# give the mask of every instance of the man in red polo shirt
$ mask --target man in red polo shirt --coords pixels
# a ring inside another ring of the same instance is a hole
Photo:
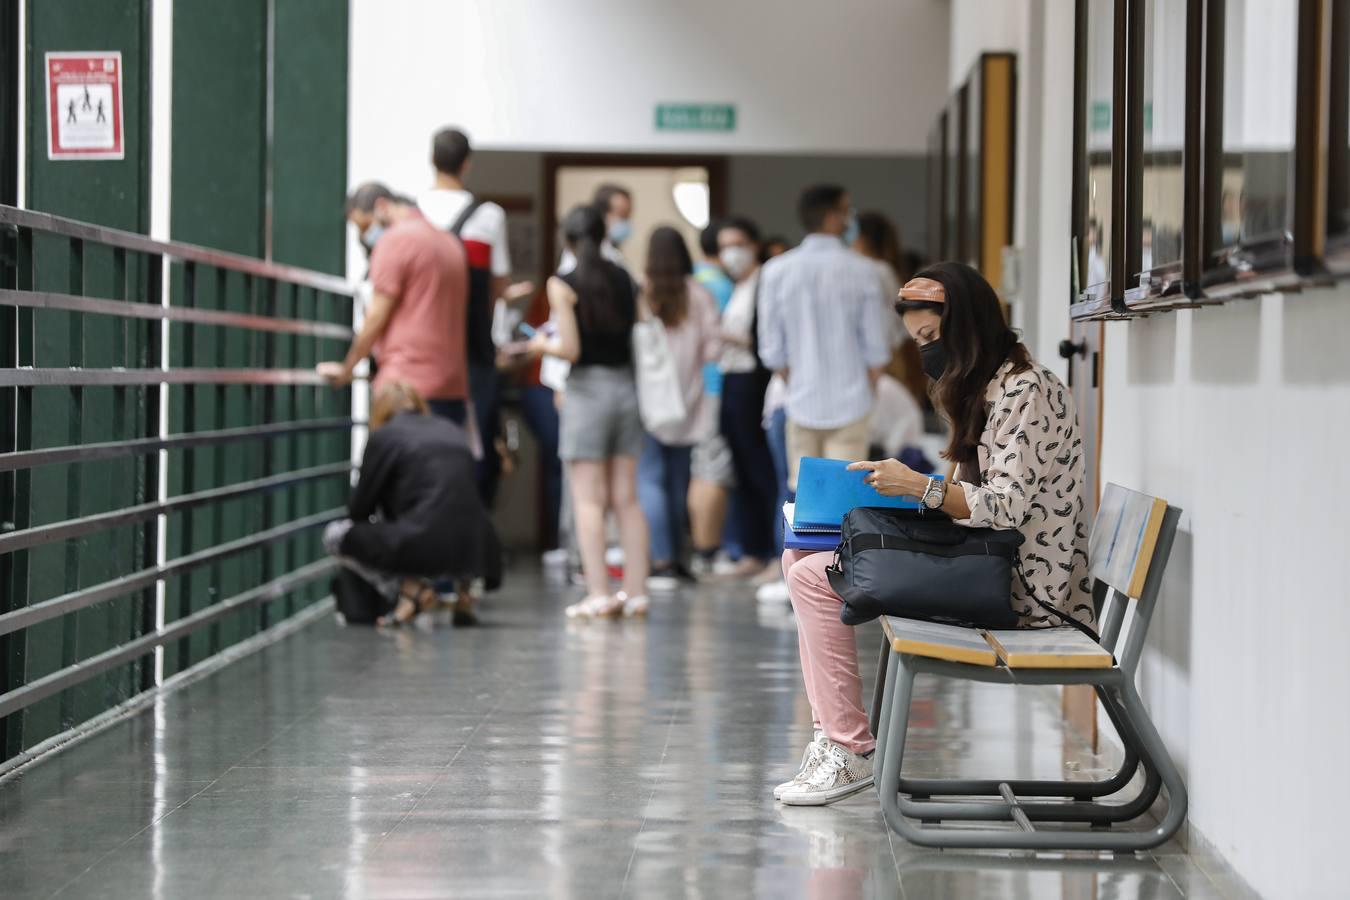
[[[371,182],[359,186],[347,200],[347,219],[360,230],[363,242],[372,247],[370,272],[373,294],[360,329],[344,361],[319,363],[317,371],[336,386],[349,383],[356,365],[373,351],[379,367],[371,391],[398,380],[411,384],[435,413],[465,426],[469,385],[466,354],[467,262],[461,241],[426,220],[413,201],[395,194],[382,184]]]

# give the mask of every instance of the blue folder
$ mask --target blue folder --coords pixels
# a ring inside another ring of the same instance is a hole
[[[846,471],[850,461],[811,457],[802,457],[799,467],[793,524],[793,530],[798,533],[817,531],[839,532],[845,515],[851,510],[858,507],[917,509],[920,504],[917,498],[903,497],[884,497],[864,481],[868,473],[863,471]]]

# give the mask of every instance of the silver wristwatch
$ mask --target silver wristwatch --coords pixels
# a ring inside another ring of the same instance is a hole
[[[931,510],[939,510],[945,501],[946,481],[930,477],[921,499],[923,506]]]

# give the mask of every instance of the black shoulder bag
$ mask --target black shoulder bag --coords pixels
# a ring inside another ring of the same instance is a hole
[[[1036,597],[1020,566],[1020,547],[1025,540],[1019,531],[959,526],[944,513],[928,510],[857,508],[847,513],[833,563],[826,569],[830,585],[844,601],[839,618],[847,625],[859,625],[883,615],[992,629],[1017,627],[1020,618],[1012,607],[1012,576],[1015,569],[1032,601],[1065,624],[1098,641],[1095,631]]]
[[[840,618],[845,624],[858,625],[884,615],[990,628],[1015,628],[1019,619],[1011,604],[1012,574],[1023,538],[1019,531],[961,527],[943,513],[927,510],[856,508],[846,515],[834,562],[826,571],[831,585],[844,601]]]

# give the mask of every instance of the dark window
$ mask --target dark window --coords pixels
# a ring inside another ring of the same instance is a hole
[[[1298,45],[1297,12],[1299,4],[1283,0],[1226,0],[1212,4],[1211,15],[1222,15],[1222,46],[1211,49],[1222,54],[1219,184],[1209,186],[1218,196],[1216,216],[1207,226],[1209,245],[1216,250],[1206,262],[1219,279],[1236,274],[1287,265],[1291,246],[1292,193],[1295,140],[1295,67]]]

